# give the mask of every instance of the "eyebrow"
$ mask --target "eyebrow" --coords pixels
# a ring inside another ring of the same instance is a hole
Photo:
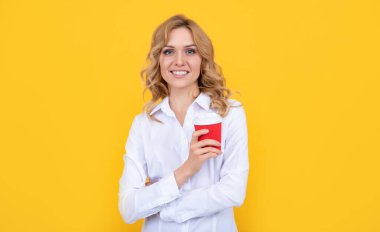
[[[191,45],[186,45],[185,47],[197,46],[194,44],[189,44]],[[170,45],[166,45],[163,47],[169,47],[174,48],[174,46]]]

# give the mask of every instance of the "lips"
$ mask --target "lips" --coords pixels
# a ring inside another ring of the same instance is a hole
[[[171,70],[173,71],[169,71],[173,74],[174,77],[179,78],[185,77],[189,72],[190,71],[184,70]]]

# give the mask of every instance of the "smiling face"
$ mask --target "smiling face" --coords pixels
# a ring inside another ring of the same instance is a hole
[[[168,85],[171,90],[175,89],[182,90],[191,90],[198,87],[198,83],[197,80],[200,74],[200,70],[202,58],[199,54],[191,33],[190,30],[184,27],[180,27],[172,30],[169,35],[168,43],[164,46],[161,52],[159,61],[161,74],[163,78],[168,84]]]

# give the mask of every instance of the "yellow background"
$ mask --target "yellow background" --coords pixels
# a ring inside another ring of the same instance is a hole
[[[161,22],[177,13],[182,13],[198,22],[214,42],[217,62],[223,67],[229,89],[241,92],[233,97],[243,102],[247,114],[249,135],[250,173],[246,200],[242,207],[234,210],[239,231],[270,232],[380,232],[380,147],[380,112],[379,108],[380,92],[379,46],[380,10],[378,1],[323,0],[253,1],[73,1],[21,1],[0,0],[0,7],[0,156],[0,231],[50,231],[140,231],[142,220],[131,226],[123,222],[117,208],[118,183],[123,167],[124,146],[133,117],[139,113],[144,102],[139,74],[149,48],[152,33]]]

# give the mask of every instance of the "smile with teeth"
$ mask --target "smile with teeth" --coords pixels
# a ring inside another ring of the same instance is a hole
[[[182,77],[189,73],[189,72],[184,70],[182,71],[171,71],[172,74],[174,74],[174,76],[178,77]]]

